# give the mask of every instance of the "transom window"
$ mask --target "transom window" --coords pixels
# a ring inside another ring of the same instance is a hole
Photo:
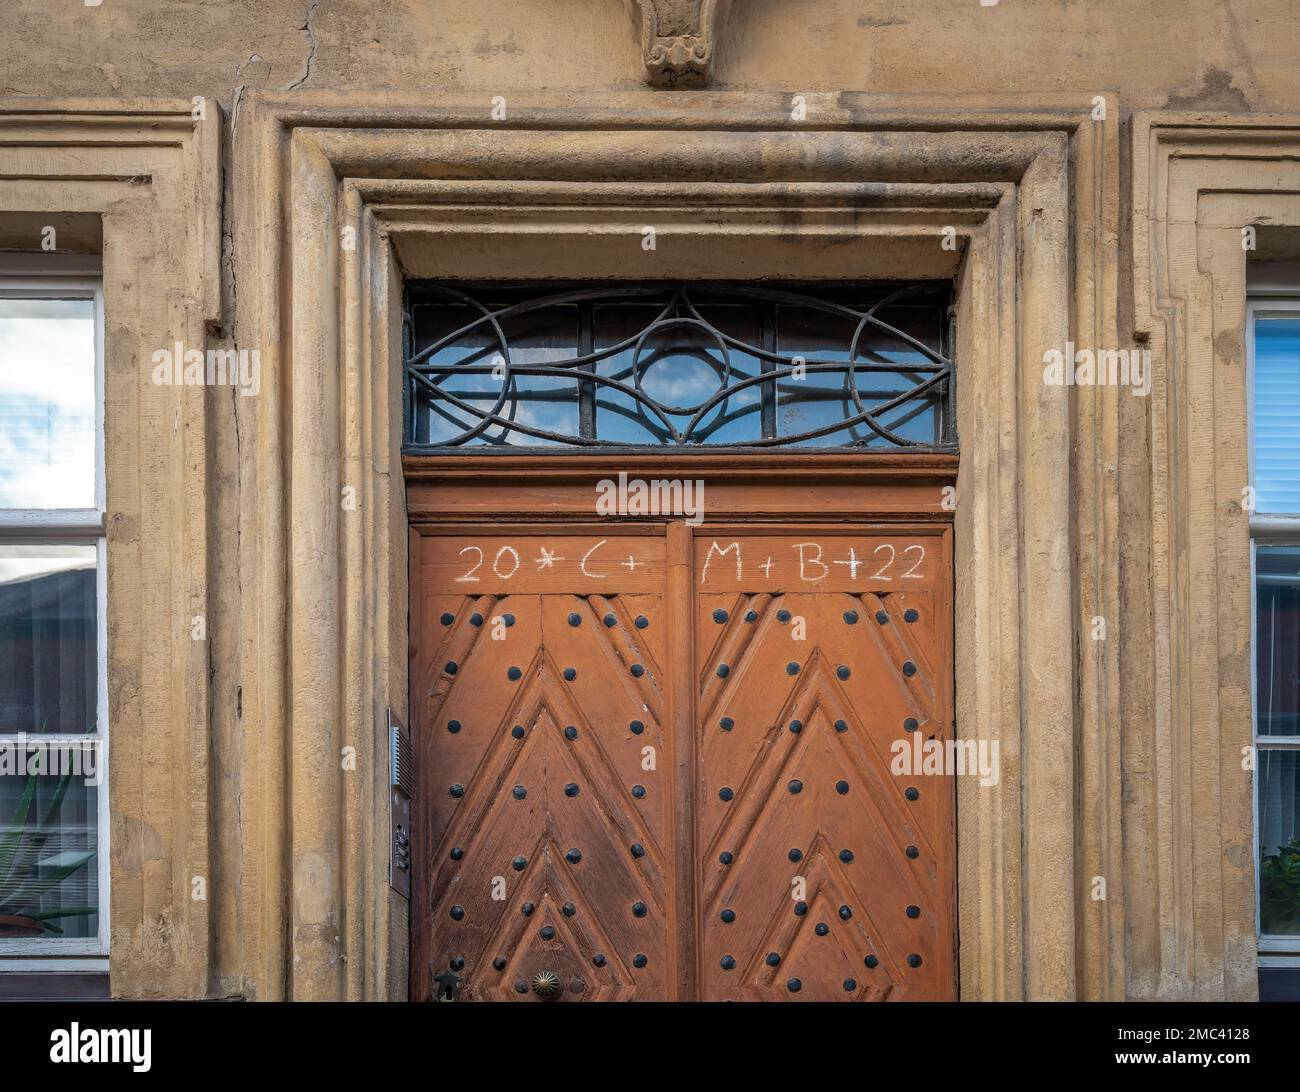
[[[408,285],[405,336],[405,417],[407,450],[543,447],[800,447],[944,450],[954,446],[951,284],[788,285],[723,283],[623,282],[563,284],[420,283]]]

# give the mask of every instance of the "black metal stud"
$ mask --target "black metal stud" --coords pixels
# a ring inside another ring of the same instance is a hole
[[[572,848],[566,852],[565,859],[571,864],[578,864],[582,859],[582,854],[578,848]]]
[[[909,660],[904,662],[902,666],[902,672],[906,677],[910,677],[916,674],[917,668],[913,662]]]
[[[581,625],[581,616],[576,612],[570,612],[567,617],[568,624],[572,627],[577,627]]]
[[[801,979],[793,977],[788,980],[787,985],[788,990],[793,993],[798,993],[802,987]]]
[[[648,627],[650,621],[643,615],[638,615],[634,621],[634,624],[637,629],[644,629]]]
[[[633,966],[639,969],[643,968],[647,965],[648,961],[647,957],[641,953],[637,953],[634,957],[633,962]]]
[[[919,724],[916,718],[909,717],[904,720],[903,724],[904,730],[910,733],[915,731],[919,728]]]
[[[873,969],[880,963],[876,955],[867,955],[864,960],[864,965],[869,969]]]
[[[724,955],[720,961],[721,968],[725,970],[732,970],[735,966],[735,959],[730,955]]]
[[[791,613],[789,610],[782,608],[777,611],[777,618],[780,623],[788,623],[791,618]]]
[[[805,901],[799,901],[795,903],[793,910],[796,916],[802,917],[807,913],[808,905]]]
[[[566,902],[562,907],[562,912],[566,917],[570,917],[574,916],[576,912],[576,908],[574,904],[570,902]]]
[[[516,620],[513,614],[508,613],[503,616],[503,621],[506,627],[513,627]]]
[[[756,611],[752,610],[748,610],[745,615],[744,618],[746,622],[751,623],[755,622],[758,616]]]
[[[554,938],[555,934],[555,930],[553,926],[548,925],[543,927],[539,930],[539,934],[542,939],[548,941]]]
[[[909,623],[913,623],[917,621],[919,617],[919,614],[917,610],[913,608],[909,608],[904,613],[904,620]]]
[[[631,793],[634,798],[641,799],[646,796],[646,790],[644,786],[637,784],[632,787]]]
[[[520,668],[512,665],[508,668],[507,675],[509,680],[516,681],[520,679],[522,675],[522,672]]]
[[[563,678],[567,681],[573,681],[576,677],[577,673],[575,668],[568,667],[563,670]]]
[[[574,726],[566,726],[563,734],[567,740],[572,741],[578,737],[578,729]]]
[[[765,960],[766,964],[771,967],[776,967],[780,965],[781,961],[781,956],[776,952],[770,952],[766,955]]]
[[[515,871],[523,871],[527,865],[527,859],[522,856],[516,856],[512,862],[512,866]]]
[[[797,735],[802,731],[803,725],[801,721],[796,719],[791,721],[789,727],[790,732]]]
[[[464,850],[460,847],[453,847],[450,852],[450,856],[453,861],[460,861],[464,856]]]
[[[566,796],[572,798],[578,796],[580,791],[580,786],[576,783],[570,782],[565,785],[564,792]]]
[[[850,849],[843,849],[838,854],[839,858],[842,863],[851,863],[854,859],[854,855]]]
[[[734,860],[734,855],[729,851],[723,851],[719,856],[719,862],[725,866],[732,864]]]
[[[735,922],[736,914],[731,908],[726,908],[719,914],[722,922],[729,924]]]
[[[729,787],[724,787],[719,792],[719,798],[725,802],[731,801],[734,797],[734,791]]]
[[[465,961],[462,957],[456,957],[449,961],[449,968],[454,971],[460,971],[464,969]]]
[[[910,918],[919,918],[921,915],[921,908],[918,906],[909,906],[904,912]]]
[[[449,626],[454,623],[454,615],[450,613],[442,613],[440,620],[442,625]]]
[[[647,913],[647,907],[643,902],[639,901],[633,903],[631,908],[634,917],[639,918],[644,918]]]
[[[849,791],[849,785],[847,781],[843,780],[838,780],[835,786],[837,793],[841,795],[846,795]]]
[[[464,788],[461,784],[457,783],[451,786],[449,790],[450,795],[455,798],[461,798],[464,794]]]
[[[536,908],[534,903],[530,901],[525,901],[521,907],[521,912],[523,916],[528,917],[532,915]]]
[[[857,991],[857,983],[855,979],[850,978],[846,978],[843,983],[843,990],[850,993]]]
[[[504,969],[507,964],[506,958],[499,956],[494,958],[492,965],[495,970],[500,971]]]
[[[793,676],[798,674],[800,669],[798,664],[792,661],[787,664],[786,669],[787,674]]]
[[[728,677],[730,673],[730,669],[728,665],[722,662],[716,669],[717,676],[724,679]]]
[[[847,732],[848,728],[847,722],[841,719],[834,721],[834,727],[837,732],[842,733]]]
[[[635,843],[630,846],[631,856],[635,859],[639,859],[645,856],[646,852],[644,846],[639,843]]]
[[[843,619],[846,624],[852,625],[857,623],[859,617],[857,612],[853,610],[848,610],[843,613]]]
[[[876,611],[875,618],[879,624],[887,624],[889,621],[889,615],[882,609]]]
[[[630,668],[630,672],[633,677],[638,678],[642,677],[645,673],[645,669],[643,665],[639,663],[634,663]]]
[[[639,735],[643,733],[645,729],[645,725],[638,720],[633,720],[628,727],[633,735]]]
[[[788,789],[791,794],[797,794],[801,792],[803,787],[802,782],[797,779],[792,779],[788,784]]]
[[[447,723],[447,729],[449,733],[456,734],[460,732],[462,726],[458,720],[452,720]]]
[[[519,994],[527,994],[529,991],[529,986],[527,982],[521,978],[515,981],[514,986],[515,992]]]
[[[517,725],[512,728],[512,736],[516,739],[522,739],[526,735],[525,730],[522,725]]]
[[[905,797],[910,801],[916,801],[919,797],[919,790],[914,787],[908,787],[905,791]]]
[[[789,860],[796,863],[802,859],[803,855],[801,850],[797,848],[793,848],[789,851],[788,856]]]
[[[594,953],[592,961],[596,967],[604,967],[606,963],[606,956],[602,953]]]
[[[719,723],[723,731],[731,731],[734,726],[734,721],[732,718],[723,716]]]
[[[846,921],[851,919],[853,915],[852,909],[846,905],[841,905],[837,913],[842,920]]]
[[[712,615],[714,622],[718,624],[723,624],[728,621],[729,615],[725,609],[715,609]]]
[[[905,851],[905,855],[910,859],[917,859],[919,856],[919,849],[914,845],[908,845]]]
[[[613,628],[617,623],[617,618],[612,612],[606,614],[603,618],[604,625],[608,628]]]
[[[907,962],[911,967],[916,968],[920,967],[923,961],[920,955],[914,953],[908,955]]]
[[[849,679],[851,672],[849,667],[845,665],[841,665],[837,667],[836,672],[837,677],[842,681]]]
[[[450,910],[450,916],[452,920],[457,921],[463,920],[465,916],[465,911],[463,907],[458,905],[453,905]]]
[[[470,624],[476,628],[481,627],[484,621],[483,615],[475,611],[470,618]]]
[[[826,936],[829,932],[829,926],[824,923],[818,923],[815,927],[815,933],[819,936]]]
[[[527,794],[526,788],[522,785],[516,785],[511,792],[516,800],[522,800],[526,798]]]
[[[458,664],[454,661],[448,661],[444,669],[448,675],[455,675],[458,670]]]

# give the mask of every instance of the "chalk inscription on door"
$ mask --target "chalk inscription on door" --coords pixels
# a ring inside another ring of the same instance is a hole
[[[435,977],[453,971],[463,999],[937,999],[954,997],[954,794],[951,778],[891,773],[891,745],[916,733],[943,741],[952,734],[950,536],[944,529],[770,530],[724,536],[702,527],[675,560],[661,527],[643,533],[437,534],[414,537],[412,713],[417,735],[416,875],[413,887],[413,997],[427,997]],[[692,595],[671,596],[673,565],[688,567]]]

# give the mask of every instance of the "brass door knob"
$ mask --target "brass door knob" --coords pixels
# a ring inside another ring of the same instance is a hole
[[[562,989],[560,981],[557,975],[550,971],[541,971],[534,975],[531,982],[531,989],[540,999],[550,1001],[559,997]]]

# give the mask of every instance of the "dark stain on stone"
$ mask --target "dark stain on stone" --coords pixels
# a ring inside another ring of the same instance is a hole
[[[1217,335],[1214,340],[1215,353],[1221,362],[1227,365],[1233,366],[1240,365],[1242,358],[1242,341],[1239,333],[1234,330],[1224,330]]]
[[[1170,95],[1165,108],[1180,110],[1212,110],[1230,112],[1242,112],[1251,110],[1244,91],[1232,85],[1233,76],[1222,69],[1211,66],[1205,70],[1201,87],[1189,95]]]

